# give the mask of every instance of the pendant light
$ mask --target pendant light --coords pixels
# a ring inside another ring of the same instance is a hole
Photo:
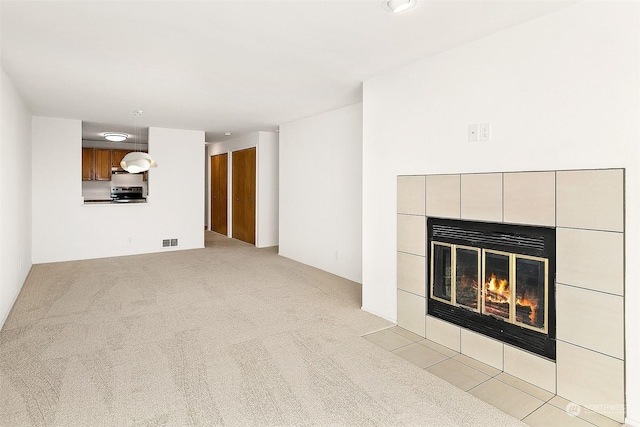
[[[417,0],[389,0],[385,2],[387,6],[391,11],[395,13],[399,13],[407,10],[415,6]]]
[[[139,173],[147,171],[152,167],[157,167],[156,163],[149,154],[141,151],[133,151],[124,156],[124,157],[120,163],[123,169],[130,173]],[[137,119],[134,119],[135,124],[136,142],[140,136],[141,138],[141,131],[139,136],[138,134],[137,117],[141,116],[143,112],[140,109],[133,112]]]

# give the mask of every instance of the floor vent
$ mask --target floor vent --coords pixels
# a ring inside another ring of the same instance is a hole
[[[163,239],[162,242],[162,247],[167,247],[171,246],[171,240],[169,239]]]

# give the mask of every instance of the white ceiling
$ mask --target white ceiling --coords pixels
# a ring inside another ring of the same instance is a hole
[[[362,101],[361,81],[396,68],[535,18],[571,4],[567,1],[511,0],[501,1],[419,0],[415,9],[395,15],[383,7],[381,0],[257,0],[214,1],[1,1],[2,65],[34,115],[79,119],[96,124],[133,125],[133,110],[145,110],[138,125],[205,130],[207,142],[225,140],[224,132],[233,132],[233,136],[254,131],[273,131],[281,124]]]

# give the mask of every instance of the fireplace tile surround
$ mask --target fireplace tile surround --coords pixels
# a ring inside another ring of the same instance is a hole
[[[419,335],[480,361],[578,404],[589,407],[619,422],[624,421],[624,169],[619,169],[397,176],[397,263],[398,325]],[[428,315],[426,305],[427,284],[426,265],[426,222],[428,216],[445,218],[556,227],[556,257],[557,358],[555,362]]]

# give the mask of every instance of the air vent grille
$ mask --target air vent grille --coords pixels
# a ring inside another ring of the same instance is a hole
[[[172,239],[163,239],[162,242],[162,247],[173,247],[178,246],[178,239],[174,238],[170,238]]]
[[[463,240],[469,245],[481,247],[490,247],[494,246],[511,247],[543,251],[545,248],[544,236],[529,236],[517,233],[500,232],[480,230],[472,230],[455,226],[437,225],[433,225],[433,239],[442,241]]]

